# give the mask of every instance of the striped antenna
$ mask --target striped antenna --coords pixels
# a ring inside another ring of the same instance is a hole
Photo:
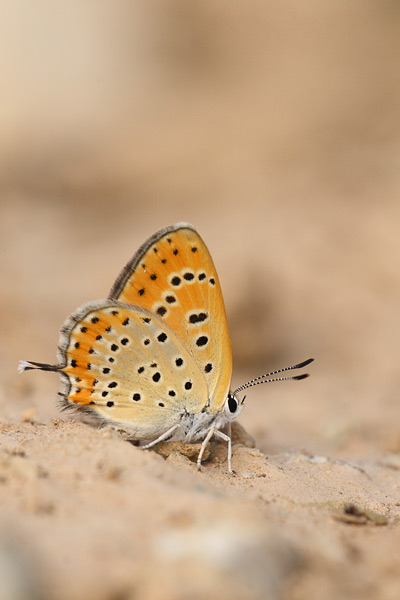
[[[236,389],[233,393],[234,396],[239,392],[259,384],[269,383],[278,381],[297,380],[301,380],[306,378],[310,375],[308,373],[294,376],[274,378],[272,379],[264,379],[274,375],[288,371],[303,368],[315,360],[311,358],[298,364],[280,369],[271,372],[260,376],[253,379],[245,383]]]

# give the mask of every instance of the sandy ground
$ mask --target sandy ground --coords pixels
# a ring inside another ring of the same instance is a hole
[[[21,24],[11,2],[6,3],[9,26],[0,38],[8,43],[1,67],[6,82],[1,114],[0,183],[0,598],[6,600],[109,600],[209,598],[292,600],[397,600],[400,596],[400,421],[398,347],[400,324],[399,90],[398,86],[399,12],[394,2],[321,3],[316,0],[306,5],[267,2],[255,5],[204,2],[201,9],[183,2],[166,3],[163,10],[134,3],[119,13],[102,2],[99,14],[84,1],[78,19],[67,2],[62,15],[25,12],[30,28]],[[158,228],[183,220],[193,223],[208,244],[219,273],[227,308],[234,358],[233,386],[269,370],[314,357],[309,380],[253,388],[234,430],[233,477],[227,472],[225,445],[214,441],[200,473],[194,465],[198,447],[166,444],[154,451],[142,451],[106,429],[96,429],[57,410],[58,377],[50,373],[17,373],[18,359],[54,362],[61,322],[81,303],[105,297],[121,268],[142,242]],[[46,43],[36,45],[37,32]]]
[[[296,451],[267,455],[255,448],[236,444],[233,461],[236,478],[226,473],[225,448],[212,444],[210,458],[198,473],[193,462],[176,449],[166,459],[153,452],[143,452],[106,431],[98,431],[73,422],[56,420],[49,424],[38,423],[4,424],[1,429],[2,540],[1,545],[2,598],[178,598],[193,597],[252,598],[397,598],[399,590],[399,492],[399,456],[379,460],[351,461]]]

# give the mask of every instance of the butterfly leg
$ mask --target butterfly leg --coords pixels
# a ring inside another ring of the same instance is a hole
[[[228,446],[228,458],[227,456],[228,464],[228,469],[230,474],[234,476],[237,474],[232,470],[231,462],[232,452],[232,444],[230,435],[227,435],[218,430],[215,430],[214,433],[215,437],[227,442]],[[229,432],[230,434],[230,430],[229,428]]]
[[[207,434],[202,443],[200,451],[197,460],[197,466],[200,471],[201,468],[201,464],[203,455],[208,443],[215,432],[215,425],[214,425],[208,430]]]
[[[142,449],[148,449],[158,444],[158,443],[167,439],[173,434],[180,425],[181,424],[177,423],[157,438],[151,442],[148,443],[142,446],[139,447]]]

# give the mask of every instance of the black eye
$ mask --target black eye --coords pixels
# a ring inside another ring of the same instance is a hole
[[[228,406],[231,413],[235,413],[237,409],[238,405],[237,401],[234,397],[230,395],[228,398]]]

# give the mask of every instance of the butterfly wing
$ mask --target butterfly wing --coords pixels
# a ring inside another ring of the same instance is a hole
[[[139,307],[129,306],[110,300],[85,304],[67,320],[62,330],[59,349],[60,371],[64,380],[63,396],[67,406],[91,410],[104,420],[119,424],[137,439],[154,439],[179,422],[185,411],[197,413],[206,405],[208,397],[207,387],[203,375],[182,342],[161,318]]]
[[[179,223],[173,226],[162,229],[146,241],[125,267],[117,279],[108,297],[126,304],[139,305],[156,315],[173,331],[194,359],[205,379],[211,404],[210,411],[218,411],[223,405],[229,391],[232,372],[232,353],[225,309],[221,288],[215,267],[206,245],[193,227],[185,223]]]

